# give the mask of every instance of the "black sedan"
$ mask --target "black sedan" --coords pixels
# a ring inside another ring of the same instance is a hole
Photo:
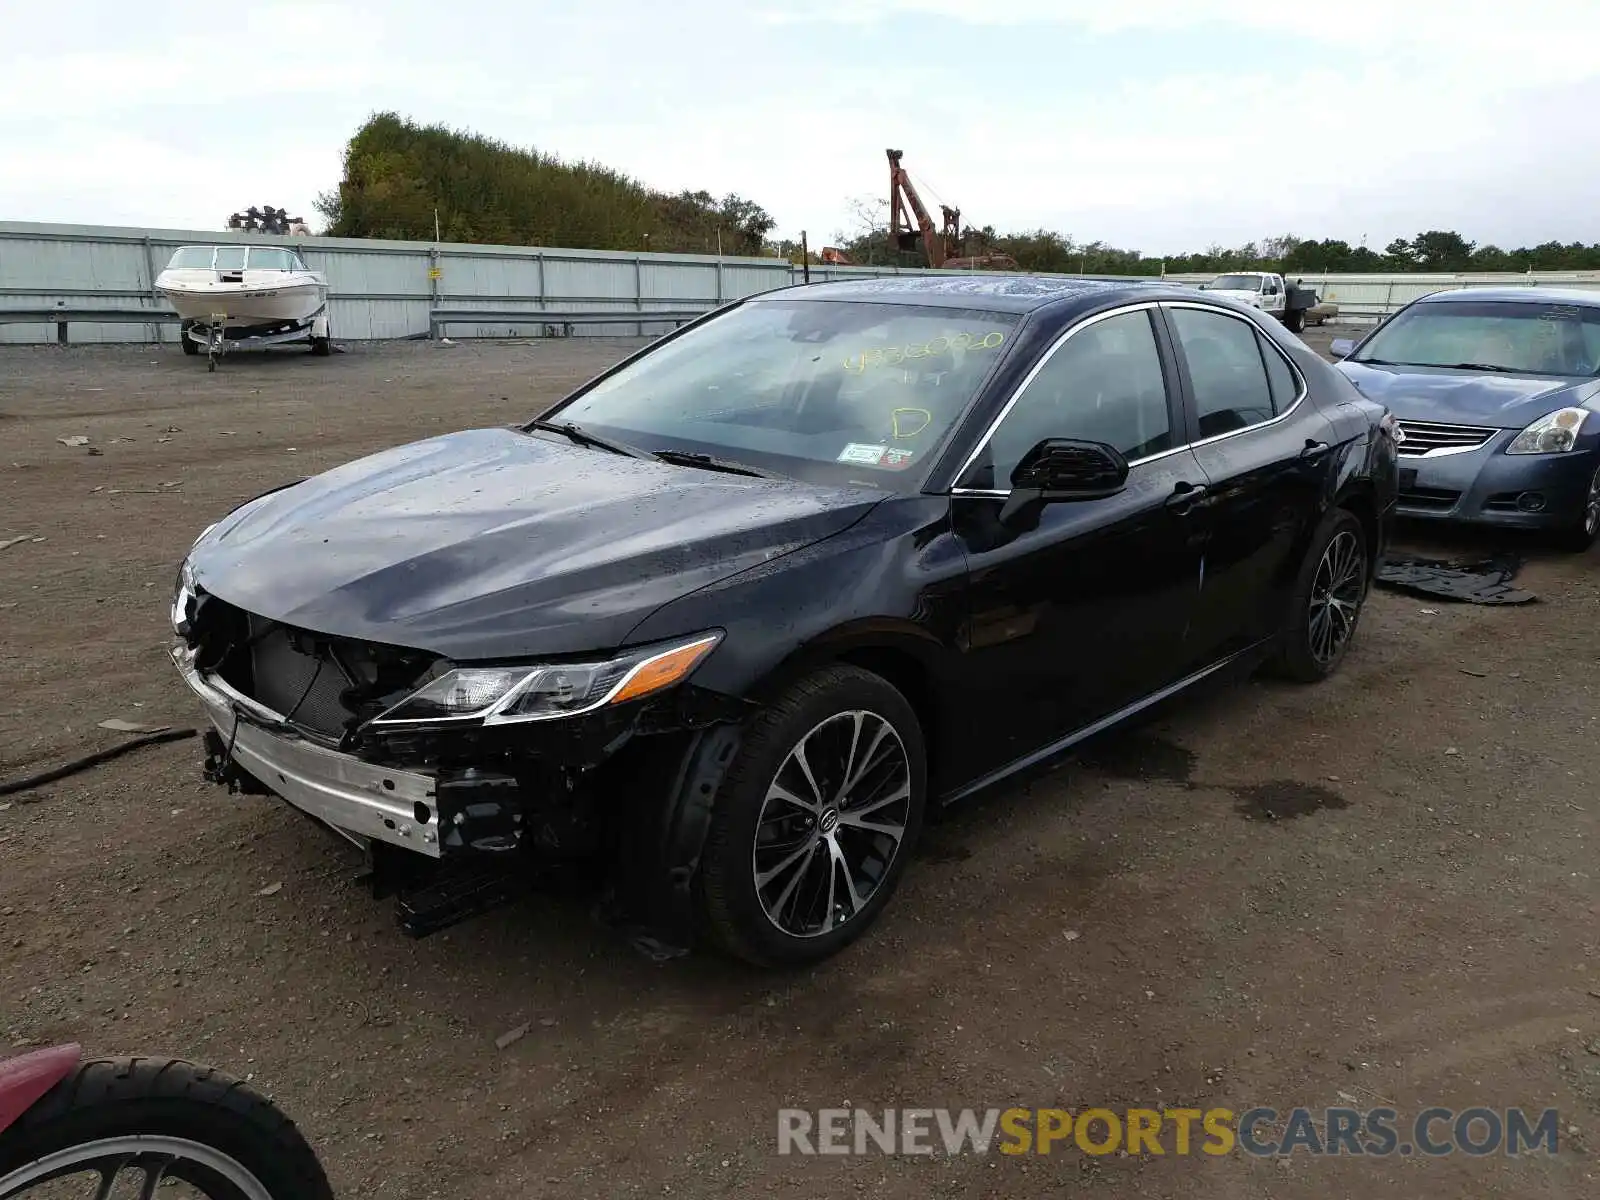
[[[1587,550],[1600,534],[1600,293],[1570,289],[1518,287],[1455,289],[1428,295],[1406,306],[1357,344],[1336,339],[1333,350],[1344,358],[1338,367],[1361,392],[1388,408],[1402,430],[1400,516],[1480,525],[1552,531],[1573,551]]]
[[[1219,671],[1268,661],[1289,678],[1315,682],[1335,670],[1350,645],[1395,502],[1396,448],[1389,416],[1270,318],[1191,290],[1005,275],[882,278],[778,290],[725,307],[632,355],[526,425],[451,433],[382,452],[249,501],[203,533],[182,565],[173,605],[174,661],[210,716],[206,775],[233,788],[278,795],[369,852],[376,886],[400,893],[403,925],[419,935],[496,901],[549,860],[603,864],[617,917],[671,952],[700,930],[727,951],[762,964],[820,959],[860,935],[889,902],[929,812],[1034,765]]]

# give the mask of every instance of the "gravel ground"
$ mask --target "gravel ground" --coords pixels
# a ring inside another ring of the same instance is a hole
[[[154,747],[0,802],[0,1049],[78,1038],[93,1052],[179,1053],[250,1077],[293,1113],[321,1151],[340,1195],[383,1197],[753,1196],[1032,1197],[1078,1188],[1177,1197],[1600,1195],[1600,923],[1597,919],[1595,666],[1596,556],[1565,557],[1536,548],[1520,579],[1542,602],[1498,610],[1376,593],[1343,672],[1310,690],[1255,681],[1214,688],[1024,784],[1000,789],[936,826],[880,930],[811,973],[763,976],[707,955],[654,965],[594,925],[581,895],[524,902],[417,943],[353,882],[359,864],[285,807],[202,785],[195,741]],[[294,350],[229,357],[214,376],[172,346],[0,350],[0,541],[30,535],[0,555],[0,780],[118,742],[102,718],[191,725],[199,717],[164,660],[165,612],[175,564],[198,530],[240,499],[378,448],[450,428],[505,423],[536,410],[633,344],[580,339],[496,344],[359,346],[325,361]],[[1425,1106],[1560,1109],[1557,1157],[1349,1158],[1145,1155],[779,1157],[775,1148],[779,1107],[1174,1107],[1392,1105],[1405,1123]]]

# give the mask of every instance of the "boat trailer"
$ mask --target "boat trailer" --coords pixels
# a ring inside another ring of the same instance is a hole
[[[186,354],[195,355],[205,351],[208,361],[208,371],[215,371],[218,360],[229,351],[240,349],[252,349],[294,341],[309,341],[314,355],[324,356],[331,353],[331,334],[327,322],[328,306],[324,304],[304,322],[274,322],[252,326],[236,326],[231,330],[226,326],[227,314],[211,314],[209,322],[185,321],[180,325],[180,339]],[[315,331],[320,323],[324,333],[319,337]]]

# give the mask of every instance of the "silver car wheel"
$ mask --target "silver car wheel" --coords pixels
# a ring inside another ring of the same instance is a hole
[[[755,887],[762,908],[772,925],[789,936],[805,938],[826,935],[860,915],[885,880],[905,838],[911,803],[911,766],[898,730],[882,716],[862,709],[837,713],[813,727],[789,752],[770,783],[757,824],[752,856]]]
[[[1330,541],[1324,551],[1312,585],[1308,624],[1310,654],[1320,666],[1326,667],[1334,661],[1353,633],[1365,591],[1365,566],[1358,539],[1351,530],[1342,530]]]

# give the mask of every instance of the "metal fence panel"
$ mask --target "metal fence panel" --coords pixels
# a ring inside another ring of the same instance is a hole
[[[359,239],[273,237],[236,231],[196,231],[0,222],[0,310],[56,306],[168,309],[153,293],[153,280],[179,245],[261,241],[294,246],[330,281],[334,337],[363,340],[426,336],[431,307],[500,308],[531,312],[693,310],[802,282],[807,272],[781,259],[654,254],[550,248],[463,245]],[[1447,274],[1387,273],[1304,275],[1303,282],[1340,307],[1340,321],[1369,322],[1428,292],[1463,286],[1552,285],[1600,290],[1600,271],[1526,274]],[[176,324],[84,323],[69,328],[72,342],[144,342],[177,338]],[[808,272],[811,281],[936,273],[922,267],[815,265]],[[451,336],[537,336],[546,331],[541,322],[452,327]],[[0,324],[0,343],[54,341],[53,324]],[[669,332],[671,323],[645,323],[573,328],[574,337]],[[1197,285],[1209,275],[1169,275],[1166,283]]]

